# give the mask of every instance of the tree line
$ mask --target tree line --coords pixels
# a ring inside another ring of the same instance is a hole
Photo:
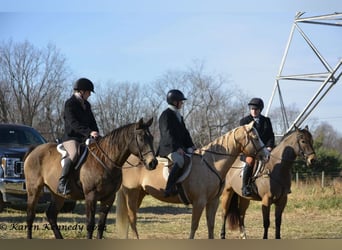
[[[247,103],[251,97],[246,94],[229,80],[217,74],[208,74],[205,70],[203,63],[195,62],[192,66],[184,70],[172,71],[167,71],[159,78],[147,84],[143,84],[127,82],[97,82],[93,78],[96,93],[90,99],[91,105],[102,134],[105,135],[114,129],[126,124],[135,122],[142,117],[147,118],[154,117],[154,122],[150,132],[155,136],[156,146],[159,141],[158,116],[166,107],[166,95],[169,90],[175,88],[180,89],[188,99],[182,111],[186,123],[196,145],[200,147],[212,141],[217,137],[239,125],[239,120],[248,113]],[[77,78],[86,76],[80,76],[74,77],[67,64],[67,59],[52,43],[42,48],[37,48],[28,41],[16,42],[11,41],[0,41],[0,123],[19,123],[32,126],[42,133],[51,142],[62,137],[64,128],[63,119],[64,102],[72,93],[72,84]],[[328,155],[334,150],[342,152],[342,137],[336,137],[336,131],[328,124],[323,123],[314,131],[310,130],[320,141],[319,148],[329,150]],[[275,132],[282,133],[281,113],[275,108],[270,115]],[[288,115],[295,118],[299,111],[291,107]],[[333,153],[333,157],[341,169],[341,157]],[[330,148],[333,141],[334,147]],[[329,135],[329,140],[325,139]],[[323,152],[325,157],[327,152]]]

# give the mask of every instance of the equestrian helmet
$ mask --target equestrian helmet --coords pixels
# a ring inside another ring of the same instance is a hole
[[[167,94],[167,103],[169,104],[173,104],[174,101],[180,102],[179,101],[187,100],[184,95],[181,91],[176,89],[174,89],[170,90]]]
[[[94,92],[94,86],[93,84],[89,79],[85,78],[81,78],[77,80],[74,84],[74,90],[78,90],[89,91]]]
[[[262,111],[264,107],[264,103],[262,99],[260,98],[252,98],[248,104],[249,107],[252,108],[254,108],[252,107],[260,109],[260,111]]]

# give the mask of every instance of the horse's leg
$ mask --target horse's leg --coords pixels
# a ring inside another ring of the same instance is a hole
[[[219,197],[218,197],[207,203],[206,208],[206,216],[208,232],[208,239],[214,239],[214,234],[215,218],[219,202]]]
[[[221,197],[221,198],[222,218],[223,222],[220,235],[221,239],[225,239],[226,233],[226,223],[228,215],[228,213],[231,202],[232,197],[234,193],[231,191],[224,189],[222,194]]]
[[[39,187],[33,187],[32,185],[28,184],[27,185],[27,237],[28,239],[32,239],[32,232],[33,222],[35,218],[36,212],[36,206],[38,202],[40,192],[41,192],[42,187],[38,186]]]
[[[189,239],[194,239],[194,236],[199,224],[200,219],[203,212],[204,206],[205,208],[206,201],[202,200],[203,201],[197,201],[193,203],[192,213],[191,228]]]
[[[281,232],[282,214],[283,212],[287,203],[287,194],[280,202],[276,204],[275,211],[275,238],[277,239],[281,239]]]
[[[270,206],[268,206],[262,205],[263,222],[264,232],[263,239],[268,239],[268,231],[270,224]]]
[[[52,198],[48,208],[46,212],[47,219],[52,229],[56,239],[63,239],[57,224],[57,217],[58,213],[62,207],[65,199],[62,197],[52,194],[51,196]]]
[[[127,210],[129,222],[132,229],[135,234],[136,238],[139,239],[139,236],[137,228],[137,212],[140,206],[145,195],[141,189],[135,189],[131,190],[127,190],[126,196],[127,204]]]
[[[237,196],[239,197],[239,203],[238,201],[239,207],[239,212],[240,216],[239,216],[240,234],[240,238],[243,239],[247,239],[246,231],[244,222],[245,220],[245,215],[250,203],[250,200],[248,199],[242,198],[241,196]]]
[[[97,239],[102,239],[103,237],[103,233],[106,228],[106,222],[108,213],[112,206],[115,199],[115,192],[114,195],[112,195],[105,200],[102,200],[100,204],[99,219],[98,224]]]
[[[85,194],[86,213],[87,234],[87,239],[92,239],[93,233],[95,226],[95,219],[96,205],[96,201],[94,191],[88,192],[90,193]]]

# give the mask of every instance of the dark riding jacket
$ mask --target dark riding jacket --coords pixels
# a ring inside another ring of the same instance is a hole
[[[256,128],[261,139],[267,148],[268,147],[274,148],[275,144],[275,138],[270,118],[260,115],[259,118],[259,125],[256,121],[254,124],[254,128]],[[255,119],[250,115],[248,115],[240,120],[240,125],[245,125],[249,123]]]
[[[81,100],[78,100],[76,96],[74,95],[68,99],[65,103],[64,114],[65,127],[65,131],[63,141],[71,140],[75,140],[81,143],[85,141],[89,136],[91,131],[99,131],[96,121],[92,112],[90,103],[84,99],[84,106],[82,105]]]
[[[189,132],[186,127],[182,116],[180,122],[175,112],[169,108],[163,111],[159,119],[160,141],[158,150],[158,154],[164,157],[168,155],[173,152],[177,151],[177,149],[182,148],[185,152],[187,148],[195,146]]]

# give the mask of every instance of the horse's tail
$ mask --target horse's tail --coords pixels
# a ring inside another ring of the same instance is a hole
[[[121,187],[117,193],[116,206],[116,224],[118,235],[119,238],[123,239],[123,238],[127,239],[128,237],[129,222],[128,219],[128,211],[126,199],[122,189]]]
[[[238,194],[234,192],[234,193],[231,199],[228,210],[227,215],[228,227],[230,230],[234,230],[238,229],[239,225],[239,219],[240,215],[238,201]]]
[[[28,156],[36,147],[36,145],[32,146],[30,146],[28,150],[25,154],[23,158],[23,161],[25,161],[25,160]]]

